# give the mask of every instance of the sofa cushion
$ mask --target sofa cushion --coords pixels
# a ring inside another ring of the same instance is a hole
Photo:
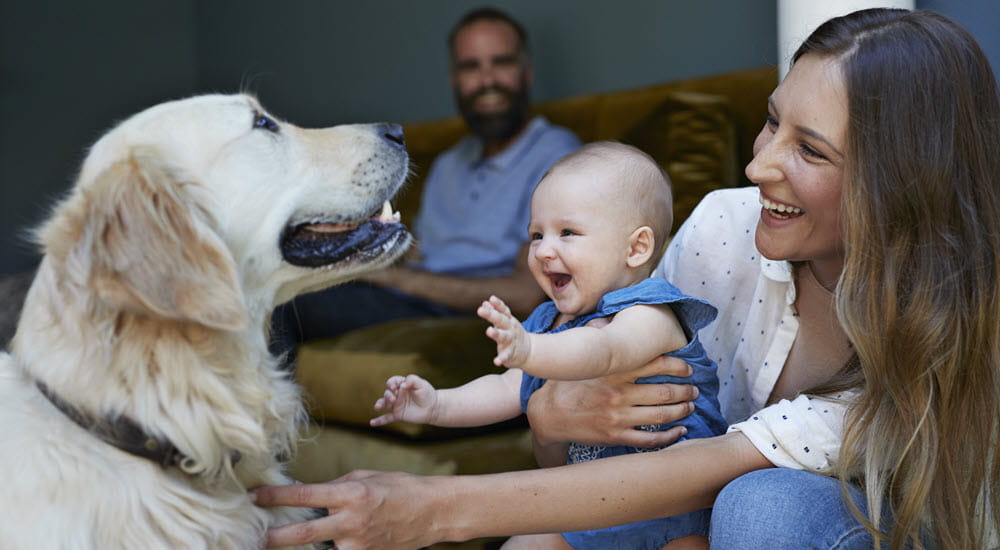
[[[373,404],[384,392],[386,379],[394,375],[416,374],[428,380],[438,388],[456,387],[485,374],[503,372],[491,363],[496,351],[495,343],[485,336],[486,323],[476,318],[427,318],[396,321],[355,330],[337,338],[310,342],[298,347],[296,378],[307,391],[306,402],[314,419],[365,427],[375,414]],[[393,423],[381,429],[415,438],[428,439],[451,438],[509,428],[511,423],[472,429],[443,428],[405,423]],[[515,422],[523,425],[523,419]]]
[[[721,95],[665,89],[659,86],[631,90],[627,93],[613,92],[559,100],[538,105],[535,109],[557,124],[571,128],[584,142],[614,140],[633,145],[651,155],[671,177],[674,196],[674,231],[704,195],[713,190],[740,185],[737,123],[731,109],[729,97]]]
[[[634,145],[651,155],[670,176],[674,198],[674,231],[707,193],[717,189],[737,186],[739,182],[738,158],[735,123],[729,108],[729,100],[723,96],[690,92],[671,92],[658,107],[622,136],[621,141]]]

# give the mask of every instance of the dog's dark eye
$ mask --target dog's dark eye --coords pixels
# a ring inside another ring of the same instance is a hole
[[[257,129],[263,129],[273,133],[278,133],[280,129],[277,123],[265,114],[255,113],[253,124],[253,127]]]

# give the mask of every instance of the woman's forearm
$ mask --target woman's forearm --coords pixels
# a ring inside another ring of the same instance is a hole
[[[718,491],[731,480],[750,471],[772,466],[739,432],[713,438],[689,440],[656,452],[633,454],[556,468],[482,476],[437,478],[432,484],[441,484],[437,494],[445,500],[436,514],[438,518],[449,518],[447,527],[439,523],[439,533],[451,540],[465,540],[485,536],[499,536],[529,533],[559,532],[600,528],[643,520],[680,514],[711,506]]]
[[[467,540],[480,537],[593,529],[680,514],[710,506],[719,490],[729,481],[745,473],[771,465],[740,432],[734,432],[723,436],[686,441],[656,452],[632,454],[561,467],[490,475],[425,477],[402,473],[358,471],[330,483],[261,487],[253,492],[258,506],[303,506],[328,508],[330,515],[310,521],[272,528],[268,532],[268,548],[334,539],[342,548],[377,548],[385,550],[411,550],[438,542]]]

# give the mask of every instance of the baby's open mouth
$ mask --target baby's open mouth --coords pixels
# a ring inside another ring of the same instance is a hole
[[[779,219],[789,219],[803,214],[803,212],[801,208],[786,204],[772,201],[762,196],[760,198],[760,202],[764,209],[772,216]]]
[[[564,288],[568,285],[572,278],[570,275],[561,273],[548,273],[546,274],[555,290],[560,290]]]

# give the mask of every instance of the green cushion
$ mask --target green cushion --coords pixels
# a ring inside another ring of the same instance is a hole
[[[622,136],[621,141],[634,145],[651,155],[665,170],[671,178],[674,198],[674,231],[707,193],[720,188],[739,186],[741,179],[738,163],[736,128],[728,99],[723,96],[691,92],[673,92],[657,108]]]
[[[456,387],[485,374],[503,372],[492,364],[496,349],[494,342],[485,336],[486,323],[476,318],[445,318],[395,321],[352,331],[338,338],[311,342],[301,345],[298,350],[296,372],[298,380],[306,391],[306,402],[312,416],[319,420],[368,427],[369,420],[377,414],[372,405],[384,392],[386,379],[394,375],[418,374],[439,388]],[[381,429],[415,438],[452,438],[510,427],[509,423],[472,429],[437,428],[432,426],[403,423],[393,423]]]

